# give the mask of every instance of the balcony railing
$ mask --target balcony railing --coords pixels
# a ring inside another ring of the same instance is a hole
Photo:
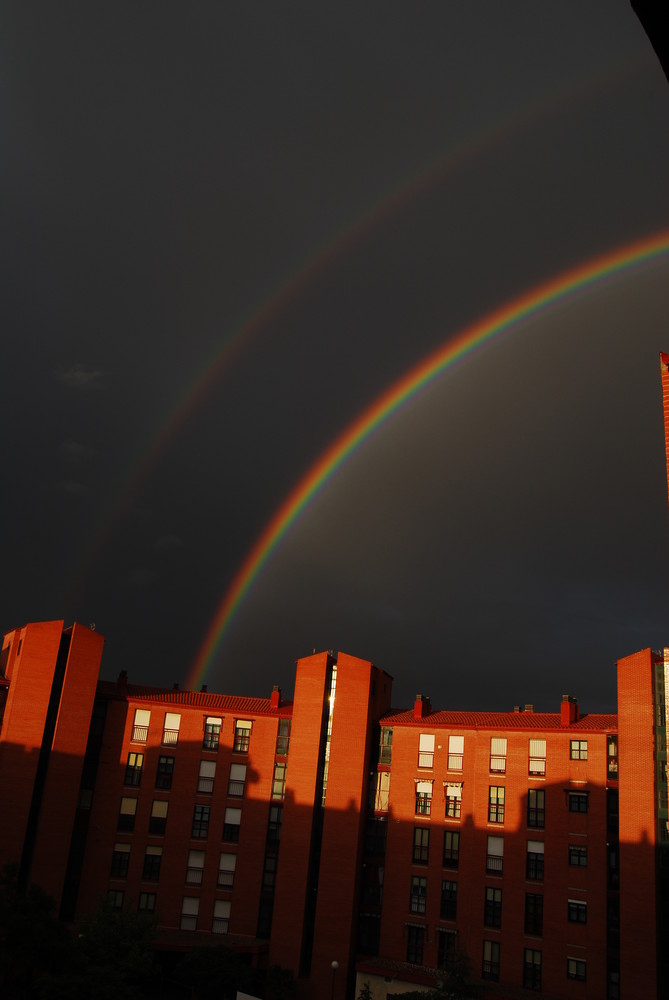
[[[503,868],[503,857],[495,855],[487,855],[486,864],[486,872],[494,874],[502,874]]]
[[[148,738],[148,726],[137,725],[133,725],[132,736],[132,741],[146,743]]]
[[[162,745],[167,746],[176,746],[178,742],[179,730],[169,729],[164,729],[162,737]]]

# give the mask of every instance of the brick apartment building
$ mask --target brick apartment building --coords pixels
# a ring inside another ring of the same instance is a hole
[[[8,823],[0,824],[0,862],[17,861],[23,885],[37,883],[56,899],[62,919],[70,921],[94,909],[101,894],[118,906],[156,913],[161,949],[226,943],[260,964],[278,964],[295,972],[303,998],[353,998],[367,981],[375,998],[435,984],[456,948],[468,954],[475,979],[489,997],[521,997],[537,991],[551,998],[661,997],[667,840],[665,655],[645,650],[618,663],[618,715],[582,713],[574,698],[565,696],[555,713],[535,712],[530,705],[504,712],[435,711],[422,695],[408,711],[391,710],[392,678],[366,660],[323,652],[297,661],[293,701],[283,701],[278,687],[265,699],[132,685],[122,673],[116,684],[97,680],[104,639],[80,625],[47,622],[27,625],[5,636],[1,664],[0,780]]]

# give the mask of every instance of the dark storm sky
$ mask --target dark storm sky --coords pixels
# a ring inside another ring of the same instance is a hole
[[[169,686],[185,678],[227,588],[258,535],[298,481],[340,432],[411,366],[483,314],[579,262],[669,226],[669,84],[627,0],[449,3],[7,3],[0,14],[2,372],[3,480],[2,628],[51,617],[93,623],[107,637],[102,674]],[[447,373],[363,445],[285,536],[224,636],[206,680],[210,690],[267,695],[275,682],[291,694],[294,659],[317,649],[340,649],[372,660],[395,677],[395,704],[406,704],[419,689],[439,707],[508,708],[520,701],[555,710],[562,692],[576,693],[585,711],[615,708],[615,659],[637,649],[669,642],[667,563],[669,540],[658,352],[669,349],[669,255],[542,312]],[[229,354],[206,388],[200,380],[227,347]]]

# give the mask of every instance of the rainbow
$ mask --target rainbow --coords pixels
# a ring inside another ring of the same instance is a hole
[[[523,293],[462,330],[421,361],[366,408],[326,450],[291,491],[259,536],[236,573],[220,603],[187,677],[186,686],[192,689],[199,687],[230,624],[263,568],[292,525],[334,474],[361,445],[408,401],[459,362],[500,335],[562,300],[669,252],[669,228],[591,259],[555,276]]]

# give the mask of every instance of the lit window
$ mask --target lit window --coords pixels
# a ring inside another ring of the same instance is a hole
[[[490,927],[501,927],[502,902],[502,892],[501,888],[491,887],[486,887],[485,892],[484,919],[484,925]]]
[[[415,784],[415,811],[416,815],[425,815],[429,816],[431,812],[432,786],[432,781],[417,781]]]
[[[389,807],[390,772],[386,771],[378,771],[376,774],[376,780],[372,790],[373,792],[373,807],[376,812],[387,812]]]
[[[435,736],[432,734],[420,734],[419,741],[418,768],[432,768],[434,759]]]
[[[504,823],[505,794],[505,790],[504,786],[489,786],[488,821],[492,823]]]
[[[586,962],[583,960],[567,957],[567,978],[575,980],[586,981]]]
[[[153,834],[162,835],[165,833],[169,802],[162,800],[153,800],[151,814],[149,822],[149,833]]]
[[[241,809],[237,808],[226,808],[225,812],[223,832],[223,840],[230,842],[238,842],[241,820]]]
[[[202,850],[189,850],[186,878],[186,882],[192,884],[201,884],[203,876],[205,860],[205,852]]]
[[[291,719],[281,719],[278,724],[278,728],[276,746],[276,756],[287,756],[289,749],[291,726]]]
[[[607,775],[610,780],[617,780],[618,776],[618,739],[616,735],[612,735],[607,738]],[[666,773],[665,778],[666,781]]]
[[[282,800],[285,794],[286,774],[286,764],[282,762],[276,762],[274,768],[274,772],[272,788],[272,798]]]
[[[500,972],[500,944],[496,941],[483,941],[483,948],[482,973],[482,979],[498,980]]]
[[[192,839],[206,839],[208,835],[210,816],[210,807],[206,805],[196,804],[194,808],[191,835]]]
[[[110,877],[114,878],[125,879],[127,876],[129,866],[130,854],[130,845],[123,843],[115,843],[113,851]]]
[[[124,784],[128,786],[140,786],[144,757],[144,753],[128,753],[125,775]]]
[[[573,845],[569,845],[569,865],[572,866],[587,867],[587,847]]]
[[[201,760],[199,765],[198,786],[198,793],[209,794],[213,792],[216,769],[216,761],[210,760]]]
[[[199,909],[199,897],[183,897],[180,926],[181,930],[197,930],[197,921]]]
[[[122,909],[124,901],[124,890],[109,890],[107,896],[108,904],[114,909]]]
[[[462,771],[463,767],[464,741],[464,736],[449,736],[448,769],[452,771]]]
[[[218,717],[207,717],[204,724],[203,745],[203,749],[210,751],[216,751],[219,746],[220,734],[222,719]]]
[[[530,788],[528,792],[527,823],[528,827],[541,828],[543,829],[545,825],[545,789],[536,789]]]
[[[440,910],[440,916],[442,919],[455,920],[457,908],[457,894],[458,882],[450,880],[442,880]]]
[[[236,752],[242,752],[247,753],[249,749],[252,726],[252,722],[248,720],[236,720],[235,726],[233,750]]]
[[[542,953],[539,950],[528,948],[524,948],[523,986],[527,989],[541,992]]]
[[[219,888],[230,889],[233,887],[236,864],[236,855],[229,853],[221,853],[219,861],[219,867],[217,884]]]
[[[430,832],[429,828],[414,827],[413,858],[415,864],[427,864],[429,855],[429,846]]]
[[[543,881],[544,875],[544,842],[529,840],[527,843],[527,853],[526,876],[528,880]]]
[[[541,936],[543,932],[543,895],[534,893],[526,893],[525,898],[525,933],[530,935]]]
[[[570,740],[570,759],[575,760],[587,760],[588,756],[588,742],[584,740]]]
[[[176,713],[166,713],[165,715],[162,739],[162,744],[166,746],[176,746],[178,742],[181,715]]]
[[[578,900],[568,899],[568,922],[584,923],[583,924],[587,923],[587,903]]]
[[[136,742],[146,742],[148,738],[148,732],[150,723],[151,711],[136,709],[135,711],[134,722],[132,732],[132,740]]]
[[[460,831],[444,830],[443,866],[447,868],[458,868],[459,863],[460,841]]]
[[[529,744],[529,775],[544,776],[546,772],[546,739],[530,739]]]
[[[445,814],[446,818],[460,819],[461,815],[462,789],[462,782],[447,782],[444,784],[445,798]]]
[[[227,934],[228,930],[231,907],[231,900],[216,900],[214,906],[214,911],[212,925],[212,933]]]
[[[150,892],[140,892],[138,902],[138,910],[141,912],[155,912],[156,904],[156,893]]]
[[[424,928],[420,926],[410,925],[407,928],[407,963],[422,965],[423,961],[424,941]]]
[[[569,811],[575,813],[584,813],[588,812],[588,793],[581,793],[569,792],[568,797]]]
[[[491,738],[490,755],[490,772],[505,773],[506,769],[507,743],[507,738]]]
[[[137,806],[137,799],[133,797],[122,797],[121,802],[118,820],[118,830],[131,833],[134,829]]]
[[[420,876],[412,876],[411,881],[410,910],[413,913],[424,914],[426,909],[427,878]]]
[[[393,733],[393,728],[383,728],[382,726],[380,734],[379,759],[379,763],[389,765],[391,764]]]
[[[486,871],[490,874],[501,875],[503,870],[503,864],[504,842],[502,837],[494,836],[488,836],[487,841],[487,850]]]
[[[155,787],[159,789],[166,790],[171,789],[172,785],[175,757],[160,755],[159,757],[156,775]]]
[[[159,881],[162,856],[162,847],[153,845],[146,846],[143,864],[142,881]]]

